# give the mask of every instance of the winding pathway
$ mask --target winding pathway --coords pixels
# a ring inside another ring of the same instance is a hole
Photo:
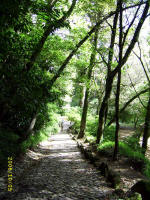
[[[75,141],[71,138],[69,134],[65,130],[60,133],[56,135],[51,136],[49,140],[41,143],[36,152],[40,161],[37,165],[32,167],[24,177],[23,176],[18,187],[17,192],[16,192],[10,196],[10,199],[21,200],[99,200],[109,200],[108,196],[112,191],[107,185],[104,179],[94,167],[86,160],[84,158],[80,152]]]

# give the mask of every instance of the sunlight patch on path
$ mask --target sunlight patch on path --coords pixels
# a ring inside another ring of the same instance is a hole
[[[39,162],[38,165],[34,166],[26,175],[22,181],[17,192],[11,199],[20,200],[28,200],[26,199],[35,200],[70,200],[93,200],[104,200],[106,196],[112,192],[112,189],[108,187],[104,179],[94,167],[88,161],[84,159],[79,150],[75,141],[64,131],[56,135],[51,136],[47,141],[41,142],[37,150],[32,154],[35,154],[31,156],[38,158]]]

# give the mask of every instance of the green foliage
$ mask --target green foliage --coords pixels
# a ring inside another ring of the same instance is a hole
[[[78,107],[71,107],[69,111],[67,111],[69,112],[65,114],[67,115],[69,121],[73,122],[73,129],[77,130],[78,132],[80,129],[80,119],[81,121],[80,108]]]
[[[98,146],[99,151],[100,150],[106,150],[114,147],[114,142],[110,141],[107,141],[102,143]]]
[[[127,198],[124,199],[126,200],[142,200],[142,198],[140,194],[139,193],[135,193],[131,196],[133,197]]]
[[[40,142],[47,139],[51,135],[58,133],[60,130],[59,123],[60,119],[60,115],[58,113],[58,107],[54,104],[48,104],[48,110],[49,120],[45,123],[43,128],[36,131],[35,133],[35,130],[31,136],[24,142],[23,143],[21,147],[22,152],[26,152],[27,149],[30,148],[34,147]],[[45,116],[44,114],[43,117]]]
[[[131,112],[128,111],[130,110],[126,110],[120,114],[120,121],[123,123],[131,123],[131,119],[133,116]]]
[[[138,151],[135,151],[125,143],[124,142],[120,142],[119,144],[120,152],[121,154],[125,155],[134,159],[144,159],[144,157],[142,153]]]
[[[50,135],[58,133],[60,130],[59,125],[60,115],[58,112],[59,110],[57,105],[50,103],[47,106],[48,111],[47,114],[47,120],[45,120],[45,113],[43,113],[41,112],[38,117],[38,121],[34,130],[27,140],[22,143],[21,146],[18,143],[19,135],[18,135],[10,129],[0,129],[0,148],[1,146],[0,153],[0,163],[3,165],[1,166],[6,166],[7,164],[7,159],[9,156],[13,156],[14,157],[19,154],[27,151],[28,148],[30,148],[34,147],[40,142],[43,140],[47,139]],[[41,127],[42,125],[42,129]]]
[[[89,115],[88,115],[87,119],[86,134],[86,135],[90,136],[95,137],[96,140],[97,129],[98,123],[98,116],[94,116],[96,117]],[[110,127],[106,127],[104,130],[103,137],[103,142],[106,142],[106,145],[108,141],[109,142],[114,141],[115,135],[114,137],[115,133],[115,125],[111,125]]]
[[[58,124],[59,118],[59,114],[62,113],[62,108],[64,104],[63,96],[67,93],[65,87],[66,79],[62,79],[50,90],[51,79],[58,69],[64,60],[66,56],[64,52],[67,54],[73,48],[73,44],[70,40],[62,38],[57,34],[49,36],[47,42],[46,42],[41,54],[34,64],[31,70],[27,71],[27,63],[30,63],[33,52],[35,52],[43,34],[48,26],[56,23],[57,20],[61,18],[64,14],[66,7],[70,8],[70,3],[63,2],[62,4],[51,6],[49,1],[37,0],[39,1],[29,1],[25,0],[21,1],[1,1],[0,10],[1,15],[0,22],[1,27],[0,36],[1,37],[0,44],[1,47],[0,52],[0,105],[0,141],[4,142],[0,144],[1,148],[0,156],[6,159],[9,154],[14,156],[37,144],[44,138],[51,134],[57,133],[59,130]],[[31,123],[36,113],[37,113],[37,117],[35,125],[30,135],[26,138],[27,133]],[[67,21],[59,25],[58,27],[69,26]],[[27,139],[23,143],[18,144],[21,138]]]
[[[137,135],[138,134],[135,134],[131,136],[126,138],[124,141],[126,143],[127,143],[128,146],[134,150],[137,150],[137,148],[140,152],[141,148],[139,143],[139,139]]]
[[[88,113],[87,120],[86,131],[86,135],[90,135],[94,137],[96,137],[97,130],[98,120],[98,116],[94,115],[96,116],[93,116],[89,114]]]
[[[78,1],[74,14],[71,19],[67,20],[59,24],[57,22],[66,12],[70,7],[71,1],[62,0],[58,1],[38,0],[2,0],[0,7],[1,18],[0,19],[0,48],[0,128],[0,152],[1,162],[11,155],[14,156],[18,154],[20,150],[19,145],[21,146],[21,151],[25,152],[28,148],[36,146],[39,142],[46,138],[50,135],[58,132],[59,115],[63,113],[62,109],[65,104],[64,96],[67,94],[72,94],[72,106],[81,106],[84,95],[84,86],[89,87],[90,83],[87,77],[88,68],[92,49],[91,41],[93,41],[93,35],[78,49],[66,71],[60,70],[62,74],[58,74],[58,70],[66,58],[73,49],[78,47],[77,43],[86,36],[90,28],[110,10],[115,10],[115,1],[107,0],[84,1],[84,0]],[[106,64],[109,51],[110,28],[113,19],[108,19],[108,23],[100,26],[100,31],[98,37],[99,42],[98,47],[106,62],[101,63],[103,60],[99,54],[96,55],[95,65],[93,70],[90,90],[89,101],[91,101],[90,113],[87,117],[86,137],[93,142],[96,137],[98,118],[95,114],[104,94],[105,83],[105,79],[107,72]],[[145,114],[145,109],[140,106],[138,101],[130,105],[130,109],[122,113],[120,117],[121,121],[127,123],[133,123],[140,115],[139,124],[143,121]],[[81,113],[81,108],[75,107],[70,109],[67,115],[69,120],[74,122],[73,128],[79,131],[80,127]],[[108,148],[114,140],[115,126],[105,127],[103,141],[101,145]],[[126,146],[119,147],[125,155],[124,148],[129,154],[132,147],[133,150],[140,149],[136,138],[131,137],[122,143]],[[20,138],[24,138],[36,113],[37,113],[37,119],[31,135],[21,145],[17,143]],[[108,114],[108,119],[114,111],[114,103],[116,87],[115,86],[110,102],[109,110],[113,112]],[[121,91],[122,91],[120,104],[124,103],[124,96],[130,97],[130,95],[133,91],[128,92],[122,86]],[[56,82],[51,90],[51,79],[56,76],[61,76]],[[117,63],[116,58],[112,62],[112,69],[116,67]],[[29,62],[34,62],[31,70],[27,70]],[[44,34],[47,29],[51,24],[51,33]],[[68,91],[69,80],[71,80],[71,88],[72,92]],[[146,164],[145,173],[149,173],[149,165]],[[146,95],[142,97],[144,103],[148,100]],[[37,52],[38,57],[35,62],[33,58]],[[37,48],[44,42],[42,50]],[[127,24],[123,24],[126,30]],[[62,27],[64,30],[57,30]],[[99,84],[102,90],[99,91]],[[138,158],[139,153],[134,157]],[[127,2],[123,2],[125,7]],[[117,59],[117,50],[115,55]],[[94,85],[98,85],[96,89]],[[140,156],[139,159],[144,159]]]
[[[131,159],[138,161],[142,161],[144,163],[145,167],[143,170],[143,172],[149,179],[150,177],[150,161],[146,158],[145,157],[141,152],[142,151],[138,151],[138,148],[136,151],[131,147],[127,144],[123,142],[119,142],[119,152],[120,154],[125,156]],[[103,143],[99,144],[98,149],[101,151],[107,151],[114,149],[114,144],[116,144],[112,141],[107,141],[105,142],[101,142]]]
[[[108,141],[114,141],[115,137],[115,125],[111,125],[110,127],[105,127],[103,136],[103,140],[107,142]]]
[[[93,117],[92,115],[88,114],[87,118],[86,129],[85,134],[86,132],[86,137],[90,138],[88,139],[94,140],[96,135],[98,120],[98,116]],[[75,129],[78,131],[80,130],[80,126],[81,114],[80,115],[81,111],[81,108],[77,107],[72,107],[68,113],[66,113],[68,117],[68,120],[74,122],[73,127]]]

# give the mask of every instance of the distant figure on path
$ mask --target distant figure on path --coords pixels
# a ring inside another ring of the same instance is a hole
[[[63,131],[64,127],[64,119],[62,117],[61,126],[61,131]]]

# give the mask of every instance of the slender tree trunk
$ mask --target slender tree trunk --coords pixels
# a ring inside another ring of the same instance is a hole
[[[81,138],[83,138],[85,133],[86,122],[88,107],[88,100],[90,87],[90,83],[92,72],[94,66],[96,53],[97,44],[98,36],[98,28],[99,28],[98,26],[95,32],[94,41],[94,48],[92,54],[91,52],[91,56],[90,63],[88,73],[88,83],[86,88],[84,102],[82,114],[80,127],[80,131],[78,135],[78,139]]]
[[[137,125],[139,118],[138,119],[136,115],[134,118],[134,128],[136,131]]]
[[[115,115],[116,120],[116,124],[115,137],[115,145],[113,157],[113,160],[117,160],[118,153],[119,147],[119,125],[120,127],[119,122],[119,104],[120,92],[121,76],[121,68],[120,69],[118,72],[117,90],[116,94],[115,109],[116,117]],[[119,11],[120,9],[119,23],[120,27],[119,25],[119,61],[120,67],[122,63],[122,48],[123,50],[122,42],[123,36],[122,19],[122,0],[117,1],[119,2]]]
[[[105,127],[107,119],[108,113],[108,103],[107,106],[105,110],[104,121],[104,127]]]
[[[142,143],[142,151],[145,156],[145,154],[147,149],[147,145],[150,132],[150,87],[149,89],[149,99],[147,105],[145,119],[144,127],[144,131]],[[138,43],[138,44],[140,52],[140,56],[138,56],[134,51],[134,53],[137,57],[139,60],[144,71],[146,77],[149,84],[149,88],[150,86],[150,79],[148,74],[146,68],[142,59],[142,53],[139,42]],[[139,98],[140,102],[142,101]],[[143,104],[143,103],[141,104],[145,107]]]
[[[99,113],[99,120],[98,124],[97,137],[96,142],[98,145],[100,141],[102,136],[103,132],[104,118],[105,114],[108,104],[108,100],[110,96],[112,88],[113,78],[109,75],[106,81],[106,86],[104,99],[103,99]]]
[[[98,101],[98,103],[96,113],[98,116],[100,108],[101,104],[101,98],[99,96]]]
[[[84,98],[85,94],[85,90],[84,86],[81,86],[81,92],[79,102],[79,107],[82,108],[83,108],[84,102],[84,100],[85,96]]]
[[[113,160],[117,160],[118,151],[119,147],[119,136],[118,138],[119,130],[119,126],[120,128],[119,121],[119,102],[120,92],[121,76],[121,68],[120,71],[118,73],[117,89],[116,97],[115,108],[115,116],[116,122],[115,137],[115,145],[113,157]]]
[[[88,108],[88,100],[89,92],[89,88],[86,88],[85,96],[83,108],[82,114],[80,127],[80,131],[78,135],[78,139],[83,138],[84,137],[84,133],[86,125],[86,121]]]
[[[112,30],[111,39],[109,50],[108,58],[107,71],[107,77],[106,84],[105,95],[101,105],[101,108],[99,114],[99,122],[98,126],[97,135],[96,143],[98,144],[100,141],[102,136],[104,123],[104,119],[106,111],[106,110],[108,107],[108,100],[110,96],[112,88],[113,79],[111,75],[111,66],[113,58],[114,50],[114,46],[115,42],[116,32],[118,17],[118,4],[117,2],[116,13],[114,17]]]
[[[26,65],[26,69],[25,67],[26,71],[29,71],[31,69],[40,53],[41,52],[45,42],[50,33],[53,31],[53,27],[49,26],[50,27],[47,27],[42,37],[38,43],[36,47],[31,56],[30,60]]]
[[[149,92],[149,98],[147,106],[146,114],[145,118],[144,131],[142,143],[143,154],[145,155],[147,149],[147,145],[149,136],[150,128],[150,90]]]
[[[25,136],[20,137],[18,140],[18,144],[20,144],[26,140],[28,139],[32,132],[34,128],[37,118],[37,112],[36,112],[33,117],[30,124],[28,129],[24,135]]]

